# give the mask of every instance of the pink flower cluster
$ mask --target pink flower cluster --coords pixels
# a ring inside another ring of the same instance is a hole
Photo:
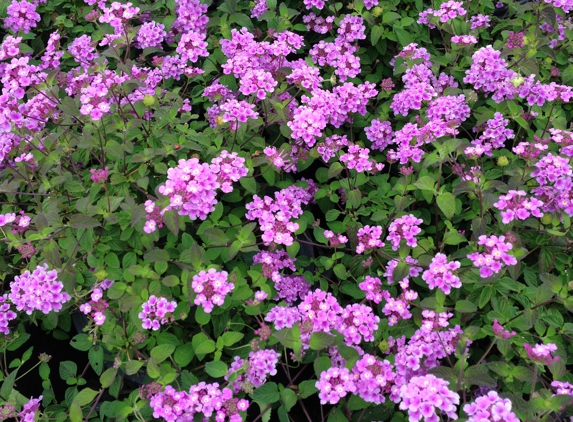
[[[517,261],[515,257],[507,253],[514,247],[510,242],[505,242],[505,236],[498,236],[493,235],[489,237],[482,235],[478,239],[478,246],[485,246],[485,252],[477,252],[469,254],[467,257],[473,261],[474,266],[480,268],[480,275],[483,279],[489,277],[498,272],[502,269],[503,265],[516,265]]]
[[[216,195],[218,188],[226,193],[233,192],[232,183],[247,175],[248,171],[245,165],[245,160],[238,156],[236,152],[230,153],[225,150],[211,161],[211,165],[199,162],[198,158],[192,158],[188,160],[180,159],[177,167],[168,169],[167,174],[167,180],[164,184],[159,186],[158,191],[163,195],[170,197],[170,204],[162,210],[158,211],[158,205],[150,201],[146,202],[145,207],[147,214],[147,221],[144,227],[146,233],[154,232],[158,225],[162,224],[161,216],[167,211],[176,210],[179,215],[188,215],[191,220],[201,219],[205,220],[208,214],[214,210],[217,203]]]
[[[404,289],[407,289],[409,286],[409,277],[417,277],[422,272],[423,268],[417,265],[418,264],[418,260],[408,256],[403,261],[410,265],[409,266],[408,274],[404,279],[399,282],[400,286]],[[392,284],[394,281],[393,277],[393,273],[395,269],[398,265],[400,260],[396,258],[388,262],[386,269],[383,275],[387,278],[388,284]]]
[[[477,44],[478,41],[474,36],[470,35],[462,35],[460,36],[454,36],[451,38],[451,42],[457,45],[464,45],[462,46]]]
[[[262,100],[266,98],[268,94],[273,92],[278,83],[270,72],[260,69],[248,69],[242,77],[241,76],[239,91],[245,95],[256,93],[257,99]]]
[[[386,147],[392,143],[393,131],[390,122],[387,121],[381,122],[380,119],[373,119],[370,125],[364,129],[366,136],[372,143],[372,149],[383,151]]]
[[[493,322],[492,329],[495,336],[501,339],[508,339],[516,335],[518,334],[514,331],[510,331],[506,329],[501,325],[498,322],[497,317]]]
[[[398,250],[402,239],[406,240],[406,244],[411,247],[417,247],[417,241],[416,236],[421,233],[421,229],[418,226],[423,223],[422,219],[417,218],[413,215],[409,214],[396,219],[391,223],[388,229],[388,235],[387,240],[391,242],[393,250]]]
[[[209,55],[207,48],[207,42],[204,41],[205,35],[192,31],[190,31],[182,35],[177,47],[176,52],[181,55],[181,60],[185,62],[189,61],[193,63],[197,62],[201,56],[206,57]]]
[[[13,311],[11,309],[11,304],[8,300],[8,296],[6,293],[0,297],[0,332],[6,335],[9,335],[10,331],[8,327],[10,321],[15,319],[18,315]]]
[[[236,393],[242,390],[246,392],[250,391],[254,388],[257,388],[266,383],[268,376],[276,376],[278,360],[282,355],[271,349],[264,349],[250,352],[247,363],[236,355],[226,376],[224,380],[229,380],[232,373],[237,373],[237,378],[230,383]]]
[[[39,266],[31,273],[28,269],[22,274],[16,277],[10,284],[11,290],[8,296],[10,300],[16,307],[18,311],[25,311],[28,315],[32,314],[34,310],[38,310],[45,314],[49,314],[52,310],[57,312],[62,309],[63,304],[71,299],[70,295],[63,290],[63,283],[57,279],[58,275],[57,270],[52,270],[48,271],[48,265],[44,264]]]
[[[36,12],[36,7],[39,2],[29,2],[25,0],[19,1],[15,0],[7,7],[7,13],[8,15],[4,21],[4,27],[16,33],[20,31],[24,32],[25,34],[29,33],[31,29],[36,27],[37,24],[41,19],[40,15]]]
[[[465,149],[465,154],[472,158],[476,158],[484,155],[493,156],[492,151],[495,149],[503,148],[507,139],[513,139],[515,135],[513,130],[507,128],[509,121],[508,119],[504,119],[502,113],[496,112],[493,119],[488,120],[485,125],[485,129],[481,135],[472,141],[473,146]],[[478,128],[474,128],[474,132],[478,130]]]
[[[90,179],[95,183],[101,184],[105,183],[109,175],[109,168],[105,166],[105,169],[90,169],[90,173],[91,173]]]
[[[139,30],[135,38],[136,43],[138,48],[143,49],[153,47],[160,48],[163,41],[164,41],[166,34],[164,25],[154,21],[150,21],[143,24]]]
[[[142,325],[143,329],[151,329],[155,331],[159,330],[160,326],[174,320],[174,318],[171,314],[175,311],[177,304],[175,301],[169,301],[163,297],[159,298],[152,294],[147,301],[142,304],[142,311],[137,315],[142,321]]]
[[[526,192],[522,190],[510,190],[507,195],[501,195],[498,202],[497,202],[492,205],[501,211],[502,223],[507,224],[517,219],[524,220],[532,215],[539,218],[544,216],[540,209],[543,205],[543,202],[535,198],[526,198]]]
[[[322,405],[329,403],[334,405],[338,403],[340,399],[344,397],[349,393],[356,393],[356,386],[354,381],[355,377],[346,367],[332,367],[327,370],[322,372],[319,379],[315,385],[319,392],[318,394]]]
[[[521,422],[511,410],[512,408],[512,404],[510,400],[501,398],[496,391],[490,391],[488,394],[477,398],[474,402],[467,404],[463,407],[464,412],[469,416],[470,416],[467,422],[481,422],[485,420],[497,422]]]
[[[533,347],[526,343],[523,346],[529,359],[530,359],[536,364],[549,365],[559,360],[559,356],[554,356],[551,354],[557,350],[557,346],[551,343],[547,344],[537,344]]]
[[[113,281],[108,279],[103,279],[93,290],[91,294],[91,298],[90,302],[80,305],[80,311],[86,315],[89,315],[94,321],[96,325],[101,326],[106,321],[105,311],[109,306],[106,300],[103,299],[103,291],[107,290],[113,283]]]
[[[290,306],[299,299],[303,299],[310,290],[311,287],[309,283],[303,276],[289,275],[282,275],[278,281],[275,281],[275,289],[277,290],[277,294],[274,300],[283,300]]]
[[[438,288],[442,290],[445,294],[449,294],[451,292],[451,288],[457,288],[461,287],[461,282],[458,276],[454,275],[454,271],[458,269],[461,265],[461,263],[457,261],[448,262],[447,256],[441,253],[437,253],[433,258],[428,270],[423,272],[422,279],[427,282],[430,289]]]
[[[349,170],[354,169],[359,172],[369,171],[373,173],[381,171],[384,167],[384,164],[378,163],[373,159],[371,159],[369,155],[370,151],[368,148],[362,148],[357,144],[350,144],[348,148],[348,152],[344,154],[340,157],[340,161],[346,164],[346,166]]]
[[[287,268],[294,272],[296,270],[295,259],[290,257],[288,253],[284,250],[268,251],[264,251],[264,250],[253,256],[253,263],[256,264],[262,263],[263,276],[270,278],[275,282],[279,281],[282,277],[280,270]]]
[[[222,118],[224,122],[230,123],[230,130],[238,130],[240,123],[244,123],[251,119],[255,120],[260,116],[255,110],[255,105],[243,100],[238,102],[236,99],[229,99],[219,107],[224,112]]]
[[[460,404],[460,399],[459,395],[448,388],[449,383],[443,379],[435,377],[434,375],[429,374],[422,376],[418,376],[411,378],[407,384],[401,386],[399,394],[400,401],[400,410],[408,410],[409,420],[416,422],[422,420],[429,422],[439,422],[441,413],[445,414],[450,418],[454,420],[458,418],[456,411],[456,405]]]
[[[331,247],[336,247],[341,246],[348,242],[348,238],[345,236],[341,234],[336,234],[329,230],[325,230],[324,233],[325,238],[329,240]]]
[[[374,277],[367,275],[364,280],[359,284],[359,288],[366,293],[366,299],[370,300],[377,304],[381,303],[385,297],[386,291],[382,290],[382,282],[379,277]]]
[[[437,17],[441,23],[446,23],[450,20],[455,18],[459,16],[464,16],[467,12],[463,7],[463,2],[457,2],[452,0],[448,0],[447,2],[441,4],[439,10],[428,9],[420,13],[418,21],[419,24],[426,24],[432,29],[436,27],[432,22],[432,20],[429,16]]]
[[[368,342],[374,340],[373,334],[378,328],[378,323],[380,322],[380,318],[373,313],[372,309],[368,306],[360,304],[351,304],[344,308],[340,316],[340,321],[338,330],[344,335],[346,344],[350,345],[352,344],[359,345],[363,340]]]
[[[296,172],[296,163],[297,159],[292,153],[288,153],[284,150],[278,151],[276,147],[272,146],[270,147],[266,147],[263,151],[266,157],[268,162],[274,166],[278,170],[283,170],[288,173],[289,172]]]
[[[292,244],[294,240],[292,235],[297,231],[299,227],[298,223],[291,221],[300,217],[303,213],[302,206],[307,204],[312,200],[317,189],[315,184],[310,180],[302,180],[308,183],[308,188],[302,188],[294,185],[276,192],[273,198],[266,196],[262,199],[257,195],[253,195],[253,201],[246,204],[247,213],[245,215],[248,220],[258,220],[260,228],[263,232],[262,239],[266,246],[272,243],[288,246]]]
[[[366,353],[357,361],[352,370],[355,377],[355,381],[356,389],[355,393],[367,402],[378,405],[385,402],[385,398],[390,392],[396,376],[389,361],[385,360],[383,361],[378,359],[374,356]]]
[[[225,271],[218,271],[212,268],[207,271],[202,270],[192,278],[192,288],[197,295],[196,296],[194,302],[197,306],[202,306],[206,313],[211,313],[215,305],[219,306],[223,305],[225,298],[234,288],[234,284],[228,281],[228,273]]]
[[[248,400],[234,398],[232,390],[228,388],[221,389],[218,383],[208,384],[204,382],[200,382],[199,384],[190,386],[189,392],[181,391],[176,391],[173,387],[169,385],[165,387],[164,391],[154,394],[150,396],[150,405],[153,410],[153,418],[162,418],[167,422],[189,421],[194,420],[194,415],[201,413],[204,419],[210,419],[213,415],[217,421],[223,421],[229,418],[229,422],[242,422],[243,418],[239,413],[247,410],[249,405]]]
[[[567,382],[553,381],[550,385],[556,389],[556,394],[559,395],[568,395],[573,396],[573,384]]]
[[[356,253],[360,254],[371,251],[375,249],[384,247],[385,244],[381,241],[382,233],[382,226],[371,226],[367,225],[359,229],[357,235],[359,244],[356,248]]]

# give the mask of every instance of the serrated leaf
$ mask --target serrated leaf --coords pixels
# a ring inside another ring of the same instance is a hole
[[[313,380],[307,380],[302,382],[298,385],[299,389],[299,390],[301,398],[306,398],[318,392],[318,390],[315,385],[317,381]]]
[[[268,382],[253,391],[253,399],[258,402],[263,403],[274,403],[280,400],[280,398],[277,384],[273,382]]]
[[[297,401],[297,397],[295,392],[288,388],[283,389],[280,394],[281,400],[287,412],[291,410],[291,408],[295,405]]]
[[[178,346],[177,347],[174,354],[174,359],[177,364],[182,368],[187,366],[192,360],[194,356],[194,351],[192,343],[186,343]]]
[[[108,368],[102,373],[100,377],[100,381],[102,388],[108,388],[113,382],[117,374],[117,368]]]
[[[225,234],[221,229],[213,228],[209,228],[204,231],[202,235],[208,239],[208,244],[214,246],[227,246],[227,238]]]
[[[88,355],[89,361],[92,368],[97,375],[101,375],[103,368],[103,360],[104,352],[102,346],[96,345],[89,350]]]
[[[92,217],[82,214],[76,214],[71,216],[69,224],[71,228],[81,229],[82,228],[92,228],[99,227],[101,224],[97,220]]]
[[[392,274],[392,278],[394,283],[398,283],[400,282],[409,275],[410,268],[409,264],[404,261],[400,261],[396,267],[394,269]]]
[[[223,333],[222,337],[223,341],[225,347],[229,347],[240,341],[244,336],[244,334],[239,332],[235,332],[229,331],[224,333]]]
[[[93,342],[89,340],[89,339],[87,335],[82,333],[83,334],[78,334],[74,336],[70,342],[70,345],[76,349],[82,351],[86,351],[90,350],[93,345]]]
[[[458,300],[455,305],[455,309],[457,312],[466,313],[472,313],[477,311],[477,307],[474,303],[467,300]]]
[[[219,361],[212,361],[205,364],[205,370],[208,374],[214,378],[218,378],[222,377],[227,374],[228,370],[228,369],[227,365],[223,362]]]
[[[435,187],[434,189],[435,182],[431,177],[427,176],[423,176],[418,179],[418,180],[414,182],[414,186],[421,190],[435,192]]]
[[[456,206],[455,199],[454,195],[448,192],[445,192],[438,196],[436,200],[439,208],[444,214],[446,218],[450,219],[454,217]]]
[[[310,339],[309,345],[312,350],[320,350],[333,345],[336,341],[336,337],[326,333],[322,332],[313,332]]]
[[[74,397],[73,403],[75,403],[79,405],[80,406],[84,406],[92,402],[96,396],[99,392],[91,389],[92,388],[86,388],[82,390]]]
[[[62,380],[67,380],[75,376],[77,372],[77,366],[75,362],[69,361],[63,361],[61,362],[60,363],[59,370],[59,374]]]
[[[143,365],[144,363],[143,361],[131,360],[126,362],[124,368],[124,372],[128,375],[132,375],[137,373]]]
[[[170,259],[169,253],[165,250],[156,248],[152,250],[145,253],[144,258],[146,261],[153,262],[168,262]]]
[[[151,357],[155,358],[158,364],[159,363],[160,363],[169,357],[175,350],[175,346],[172,344],[162,344],[153,348],[150,353]]]

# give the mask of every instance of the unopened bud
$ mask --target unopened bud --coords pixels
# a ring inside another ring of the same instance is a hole
[[[504,167],[508,165],[509,163],[509,159],[505,156],[500,156],[497,161],[497,165],[501,167]]]
[[[144,98],[143,100],[143,104],[148,107],[150,107],[154,105],[155,103],[155,97],[151,95],[147,94]]]
[[[381,7],[377,6],[373,8],[372,12],[371,12],[374,17],[377,17],[381,15],[383,11],[383,9]]]
[[[521,76],[517,76],[510,80],[515,88],[519,87],[520,85],[524,83],[524,78]]]

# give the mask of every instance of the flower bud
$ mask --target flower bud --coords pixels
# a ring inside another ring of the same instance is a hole
[[[372,12],[371,12],[374,17],[377,17],[381,15],[383,11],[383,9],[381,7],[377,6],[373,8]]]
[[[497,165],[501,167],[504,167],[508,165],[509,163],[509,159],[505,156],[500,156],[497,161]]]
[[[515,88],[519,87],[524,82],[524,78],[521,76],[517,76],[510,80]]]
[[[150,107],[154,105],[155,103],[155,97],[151,95],[147,94],[144,98],[143,100],[143,104],[148,107]]]
[[[94,275],[98,281],[101,281],[107,278],[108,274],[107,271],[103,270],[100,270],[96,272],[95,271]]]
[[[547,225],[549,225],[552,221],[552,215],[550,214],[545,213],[541,219],[542,224]]]

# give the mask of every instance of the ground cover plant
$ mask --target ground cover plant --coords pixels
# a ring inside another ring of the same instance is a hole
[[[573,413],[572,227],[573,205],[573,87],[573,1],[474,2],[273,0],[241,1],[158,0],[120,3],[101,0],[2,0],[0,10],[4,30],[0,47],[0,276],[3,285],[0,300],[0,420],[37,421],[329,421],[566,421]]]

